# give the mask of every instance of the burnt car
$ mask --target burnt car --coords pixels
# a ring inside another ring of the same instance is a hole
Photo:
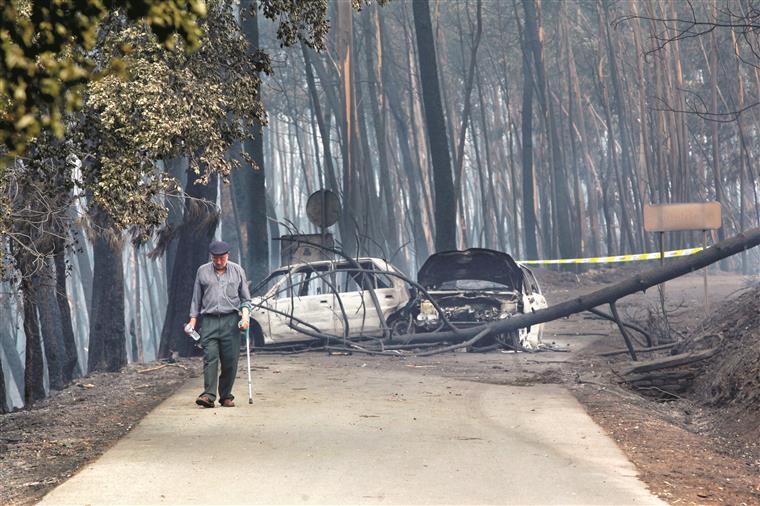
[[[407,285],[401,278],[401,271],[383,259],[366,257],[353,260],[327,260],[284,266],[270,273],[253,291],[251,315],[254,344],[258,346],[320,340],[317,333],[354,339],[382,334],[385,321],[408,303],[410,295]]]
[[[457,328],[467,328],[548,307],[533,272],[506,253],[482,248],[471,248],[463,251],[447,251],[431,255],[418,272],[417,281],[427,291],[429,298],[421,296],[418,302],[414,324],[416,332],[430,332],[444,327],[444,323],[433,302],[438,306],[447,320]],[[480,341],[480,345],[501,343],[516,349],[532,349],[538,347],[541,341],[542,325],[535,325],[506,335],[489,336],[486,341]]]

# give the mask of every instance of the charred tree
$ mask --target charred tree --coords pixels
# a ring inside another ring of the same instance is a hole
[[[213,238],[219,216],[215,203],[217,192],[217,175],[211,175],[208,184],[202,184],[201,177],[188,167],[183,221],[178,231],[178,239],[175,262],[168,291],[168,306],[161,334],[159,357],[164,358],[170,356],[172,351],[177,351],[182,356],[190,356],[192,352],[191,340],[184,334],[183,328],[189,319],[189,313],[195,277],[198,267],[209,259],[208,246]]]
[[[6,390],[2,359],[0,357],[0,413],[7,413],[8,409],[6,397]]]
[[[575,252],[573,233],[574,228],[568,211],[571,206],[563,163],[560,141],[546,75],[543,52],[543,29],[540,25],[536,0],[522,0],[525,16],[525,46],[531,54],[535,73],[535,83],[548,143],[552,185],[552,219],[553,231],[557,237],[558,253],[565,258],[570,258],[574,256]]]
[[[101,208],[95,207],[91,213],[93,228],[92,238],[94,261],[93,307],[90,321],[88,367],[89,371],[117,372],[127,364],[126,345],[124,276],[122,261],[123,238],[121,231],[115,228],[112,221]]]
[[[435,190],[435,246],[437,251],[456,250],[456,202],[452,174],[452,167],[441,98],[436,55],[429,4],[428,0],[419,0],[412,3],[418,51],[418,56],[426,125],[433,170],[433,178]]]
[[[521,128],[522,132],[522,192],[523,230],[525,249],[528,259],[537,259],[538,255],[536,225],[535,204],[534,198],[535,190],[534,185],[535,181],[533,159],[533,83],[530,53],[524,33],[521,38],[522,50],[523,83],[522,98]]]
[[[35,288],[30,277],[22,277],[21,289],[23,294],[24,318],[24,331],[26,338],[26,343],[24,377],[24,404],[25,408],[31,408],[34,402],[45,397],[44,378],[44,366],[42,352],[41,336],[35,300],[36,296]]]
[[[254,286],[269,273],[269,247],[267,227],[267,197],[265,187],[264,151],[262,125],[256,121],[252,139],[245,140],[243,147],[244,151],[254,162],[253,166],[244,166],[232,174],[234,184],[233,191],[239,224],[242,256],[241,263]],[[254,53],[260,49],[258,18],[256,12],[257,1],[245,0],[241,5],[241,24],[249,46],[249,52]]]
[[[51,390],[60,390],[65,386],[64,371],[68,358],[64,345],[63,327],[60,309],[56,295],[57,282],[53,270],[52,258],[47,257],[41,270],[36,274],[32,276],[32,283],[35,294],[35,303],[37,307],[40,325],[40,332],[44,347]]]
[[[382,215],[384,235],[390,252],[395,252],[399,245],[394,208],[394,197],[391,185],[392,177],[388,154],[387,111],[386,106],[385,89],[383,81],[384,77],[383,37],[379,12],[379,7],[375,7],[370,16],[366,17],[367,22],[364,28],[365,39],[364,43],[365,61],[366,67],[369,74],[368,84],[369,94],[372,99],[368,100],[371,108],[374,138],[377,147],[380,190],[384,211]]]
[[[63,241],[59,240],[56,245],[53,259],[55,266],[55,294],[56,300],[59,310],[64,353],[62,367],[62,377],[64,384],[68,383],[75,377],[82,373],[78,370],[78,363],[77,346],[72,323],[71,310],[68,299],[66,286],[67,270],[65,255],[65,249]]]

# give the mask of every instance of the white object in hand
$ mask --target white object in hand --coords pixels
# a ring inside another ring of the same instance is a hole
[[[192,337],[194,341],[198,341],[200,340],[200,336],[196,330],[189,324],[187,324],[184,329],[185,333]]]

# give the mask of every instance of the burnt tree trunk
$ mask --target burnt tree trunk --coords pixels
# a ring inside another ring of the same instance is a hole
[[[9,374],[10,382],[19,387],[24,386],[24,365],[16,348],[16,342],[17,336],[11,334],[12,331],[6,333],[4,332],[0,333],[0,347],[3,350],[6,361],[6,368]],[[16,318],[10,315],[10,311],[1,311],[0,316],[8,319],[9,323],[7,330],[10,325],[16,326]],[[21,311],[23,306],[19,305],[16,311]],[[23,297],[23,291],[18,294]]]
[[[264,154],[262,126],[257,121],[253,134],[253,139],[245,140],[243,148],[256,164],[252,167],[244,167],[233,173],[233,191],[240,228],[242,257],[241,264],[246,271],[249,280],[255,285],[267,275],[269,270],[269,248],[267,226],[267,197],[265,187]],[[246,11],[241,20],[243,31],[249,44],[249,51],[254,52],[259,49],[259,37],[258,16],[249,14],[250,9],[256,9],[256,2],[247,0],[241,4],[241,11]]]
[[[313,65],[310,51],[305,44],[301,43],[302,54],[304,59],[307,82],[311,104],[313,108],[320,134],[323,151],[324,168],[325,174],[323,179],[324,187],[338,192],[338,187],[331,149],[330,138],[330,114],[328,110],[323,113],[318,94],[313,73],[313,68],[319,68]]]
[[[188,166],[185,204],[183,221],[178,232],[178,240],[175,261],[168,292],[168,303],[166,315],[161,334],[159,357],[164,358],[169,357],[172,351],[177,351],[182,356],[191,356],[193,348],[191,341],[183,332],[183,327],[189,319],[189,312],[196,272],[199,266],[209,260],[208,247],[213,237],[219,216],[215,203],[217,191],[217,175],[212,175],[207,185],[200,184],[198,175]]]
[[[422,93],[429,146],[433,169],[433,178],[435,190],[435,246],[437,251],[456,250],[456,202],[453,185],[451,160],[441,100],[436,55],[428,0],[418,0],[412,3],[417,44]]]
[[[92,310],[92,298],[93,276],[91,261],[86,242],[85,233],[80,225],[79,227],[70,229],[70,236],[73,243],[74,251],[76,258],[77,265],[79,269],[80,280],[85,300],[86,309],[89,315]]]
[[[76,376],[80,375],[82,371],[78,371],[78,363],[77,346],[72,323],[71,310],[67,296],[66,285],[67,269],[63,241],[59,241],[56,245],[56,252],[53,257],[55,266],[56,285],[55,293],[60,315],[61,328],[63,336],[63,346],[65,354],[63,358],[62,369],[62,376],[64,383],[68,383]]]
[[[523,218],[523,231],[526,256],[530,259],[538,259],[535,206],[534,197],[535,190],[534,185],[533,144],[533,82],[529,51],[524,35],[522,41],[523,92],[522,99],[521,127],[522,133],[522,196]]]
[[[373,131],[377,148],[380,189],[384,210],[382,214],[384,235],[390,255],[397,250],[400,244],[398,237],[396,214],[394,210],[394,197],[391,182],[393,178],[390,166],[388,153],[387,110],[384,83],[385,74],[383,54],[383,35],[379,13],[379,7],[375,7],[367,21],[365,28],[365,63],[370,76],[368,80],[369,95],[376,98],[369,100],[373,121]]]
[[[5,380],[3,370],[3,364],[0,358],[0,413],[7,413],[9,410],[7,405],[6,394]]]
[[[65,384],[63,370],[68,358],[64,345],[63,329],[60,309],[56,295],[57,282],[53,270],[53,260],[49,257],[45,259],[43,270],[32,276],[32,282],[35,294],[35,301],[38,311],[40,326],[40,331],[44,347],[50,384],[51,390],[61,390]]]
[[[24,378],[24,404],[25,408],[31,408],[34,402],[45,397],[44,380],[44,367],[42,353],[41,336],[35,300],[36,296],[35,289],[30,278],[25,277],[22,281],[21,286],[23,294],[24,310],[24,331],[26,338],[26,344]]]
[[[543,118],[549,146],[549,158],[551,162],[552,194],[552,231],[558,238],[554,241],[558,246],[558,253],[565,258],[570,258],[575,255],[575,242],[573,236],[573,225],[570,219],[570,211],[572,204],[568,191],[559,137],[545,70],[542,38],[543,30],[541,26],[536,0],[523,0],[523,6],[525,13],[525,48],[529,50],[532,55],[535,72],[535,80],[537,95]]]
[[[88,366],[89,372],[96,371],[117,372],[127,364],[126,345],[124,278],[122,259],[123,238],[120,230],[115,228],[112,221],[102,209],[96,208],[92,211],[93,227],[94,280],[93,287],[93,307],[90,321]]]

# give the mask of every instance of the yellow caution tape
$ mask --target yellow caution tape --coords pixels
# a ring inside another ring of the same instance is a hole
[[[648,253],[625,255],[601,257],[565,259],[539,260],[518,260],[519,263],[528,264],[581,264],[604,263],[613,263],[661,259],[659,251],[654,253]],[[703,250],[702,246],[694,248],[668,251],[664,252],[664,258],[668,258],[685,256],[693,254]]]

